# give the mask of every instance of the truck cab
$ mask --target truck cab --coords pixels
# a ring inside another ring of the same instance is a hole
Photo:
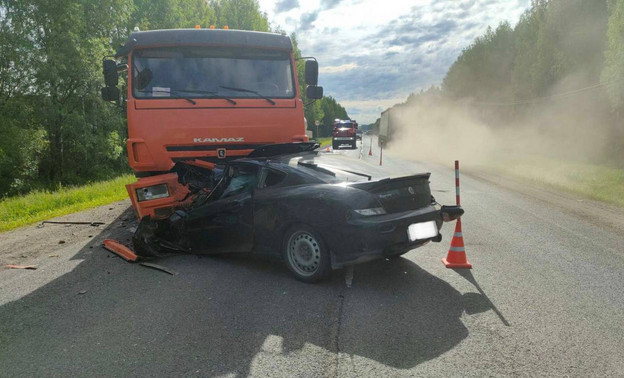
[[[352,149],[356,149],[357,140],[356,137],[357,123],[355,123],[351,120],[340,120],[338,119],[334,121],[332,136],[332,145],[333,149],[338,149],[346,144]]]
[[[303,109],[291,39],[287,35],[237,30],[199,29],[177,29],[135,32],[117,52],[114,60],[104,61],[104,74],[107,87],[102,89],[103,99],[111,101],[119,99],[116,72],[127,70],[125,101],[127,112],[128,137],[127,148],[129,164],[139,179],[126,187],[138,216],[166,217],[188,194],[189,188],[180,181],[180,164],[206,170],[205,174],[209,176],[215,165],[231,159],[243,157],[258,147],[269,144],[307,141]],[[322,88],[317,86],[318,66],[315,61],[306,61],[307,96],[312,99],[322,98]]]

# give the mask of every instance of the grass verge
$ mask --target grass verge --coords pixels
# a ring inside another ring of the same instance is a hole
[[[82,210],[107,204],[127,198],[125,185],[136,180],[133,175],[124,175],[111,180],[92,183],[84,186],[69,188],[61,188],[55,191],[36,191],[20,197],[13,197],[0,201],[0,232],[7,231],[25,225],[68,214]]]
[[[539,185],[545,185],[552,188],[587,197],[596,200],[617,205],[624,206],[624,170],[611,167],[597,165],[540,158],[503,161],[487,166],[500,174],[512,176]]]
[[[332,140],[332,137],[325,137],[321,138],[316,138],[315,140],[323,147],[327,145],[331,144]]]

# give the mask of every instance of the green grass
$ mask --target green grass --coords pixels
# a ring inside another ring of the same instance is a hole
[[[491,166],[495,171],[531,182],[535,184],[540,184],[596,200],[617,205],[624,206],[624,170],[616,168],[598,165],[541,158],[530,158],[532,159],[513,160],[503,161]]]
[[[106,204],[127,198],[125,185],[136,180],[133,175],[125,175],[107,181],[95,182],[84,186],[69,188],[61,188],[55,191],[36,191],[20,197],[13,197],[0,201],[0,232],[9,230],[55,217]]]
[[[315,139],[317,143],[318,143],[323,147],[327,145],[331,144],[332,140],[332,137],[324,137],[320,138],[317,138]]]

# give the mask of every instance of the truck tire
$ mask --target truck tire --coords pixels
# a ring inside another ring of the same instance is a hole
[[[336,150],[337,149],[340,147],[338,146],[340,145],[336,144],[336,142],[332,142],[332,149]]]
[[[319,281],[328,276],[331,269],[330,255],[323,241],[315,231],[306,225],[296,225],[287,230],[284,235],[283,250],[283,258],[290,271],[294,274],[296,279],[308,283],[314,283]]]
[[[351,145],[352,150],[353,149],[357,149],[357,142],[354,140]]]

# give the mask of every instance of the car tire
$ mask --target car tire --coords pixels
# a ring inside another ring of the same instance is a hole
[[[305,225],[297,225],[288,229],[284,235],[283,248],[283,258],[290,271],[295,275],[296,279],[308,283],[314,283],[319,281],[328,276],[331,269],[331,264],[329,251],[318,233],[311,228]]]

